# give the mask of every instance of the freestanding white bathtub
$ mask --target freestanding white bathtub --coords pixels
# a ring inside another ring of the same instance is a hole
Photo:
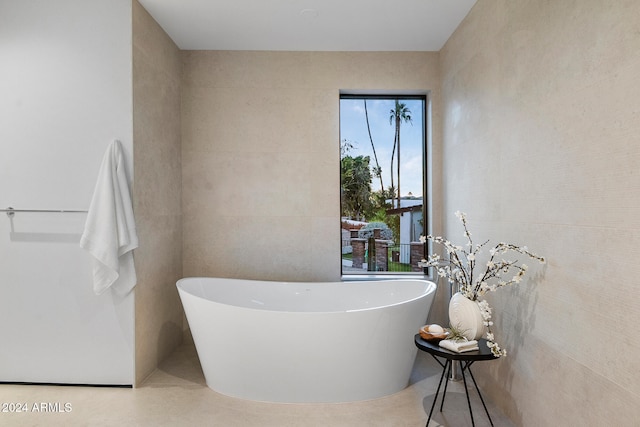
[[[396,280],[325,283],[293,283],[214,278],[186,278],[178,281],[177,285],[207,384],[211,389],[226,395],[252,400],[276,402],[345,402],[377,398],[398,392],[407,386],[417,350],[414,344],[414,335],[425,322],[435,293],[435,284],[425,280]]]

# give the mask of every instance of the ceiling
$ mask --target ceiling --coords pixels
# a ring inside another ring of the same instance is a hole
[[[138,0],[182,50],[276,50],[299,51],[439,51],[477,0],[227,0]]]

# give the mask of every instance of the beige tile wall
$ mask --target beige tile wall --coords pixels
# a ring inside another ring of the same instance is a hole
[[[461,235],[453,212],[459,209],[469,213],[471,229],[478,241],[493,238],[527,245],[550,260],[542,276],[490,297],[495,306],[496,332],[511,353],[506,359],[491,363],[488,376],[483,366],[475,368],[494,401],[499,402],[517,425],[632,426],[640,419],[639,343],[634,332],[640,322],[640,285],[636,272],[636,260],[640,254],[640,142],[640,54],[640,3],[634,0],[611,2],[596,0],[550,2],[541,0],[524,2],[480,0],[441,51],[443,84],[444,186],[447,231],[454,236]]]
[[[140,384],[156,367],[182,340],[182,307],[174,284],[182,275],[182,247],[180,115],[181,67],[180,51],[171,40],[137,1],[133,1],[133,67],[134,183],[133,198],[140,245],[135,254],[138,282],[136,289],[136,384]]]
[[[184,276],[214,276],[270,280],[331,281],[340,278],[339,183],[339,95],[341,90],[374,90],[387,93],[397,91],[424,93],[431,90],[435,106],[440,102],[438,53],[387,53],[208,51],[184,51],[183,56],[182,136],[184,241]],[[434,133],[439,137],[440,127],[434,124]],[[434,123],[441,123],[437,114]]]

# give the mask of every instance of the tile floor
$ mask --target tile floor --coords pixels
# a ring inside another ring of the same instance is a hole
[[[305,426],[340,427],[376,426],[383,427],[413,427],[424,426],[441,373],[440,367],[429,355],[419,352],[409,387],[391,396],[364,402],[329,404],[281,404],[246,401],[221,395],[206,387],[193,344],[184,344],[145,381],[141,387],[135,389],[121,388],[0,384],[0,426],[150,426],[291,427]],[[462,382],[450,382],[444,412],[439,413],[436,406],[434,419],[428,427],[462,427],[471,425]],[[490,425],[473,390],[472,404],[477,427]],[[512,423],[489,401],[488,406],[496,427],[513,427]],[[8,403],[27,403],[27,412],[1,412]],[[475,370],[482,369],[479,363]]]

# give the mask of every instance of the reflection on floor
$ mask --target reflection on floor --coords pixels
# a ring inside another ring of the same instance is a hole
[[[409,387],[391,396],[369,401],[333,404],[279,404],[248,401],[224,396],[207,388],[193,344],[184,344],[140,387],[135,389],[113,388],[0,384],[0,426],[143,426],[298,427],[345,427],[372,426],[387,427],[424,426],[442,369],[429,355],[419,352]],[[450,382],[443,413],[436,410],[429,427],[463,427],[471,424],[462,382]],[[489,424],[477,395],[470,390],[476,426],[481,427]],[[512,427],[512,423],[501,414],[491,403],[487,402],[495,427]]]

